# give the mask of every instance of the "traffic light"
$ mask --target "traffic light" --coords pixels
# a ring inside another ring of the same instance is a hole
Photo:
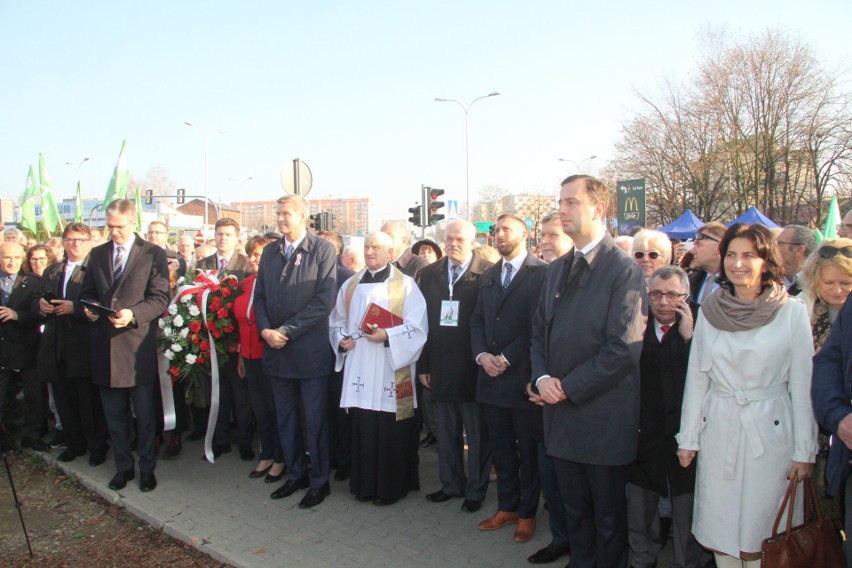
[[[409,222],[418,227],[424,227],[422,212],[422,208],[419,204],[417,206],[409,208],[408,211],[411,215],[408,219]]]
[[[323,225],[323,213],[310,214],[310,227],[314,229],[317,232],[324,230]]]
[[[145,197],[144,201],[146,205],[149,205],[153,203],[153,190],[151,189],[146,189],[145,192]]]
[[[328,216],[326,220],[326,226],[327,230],[331,231],[335,231],[336,227],[335,214],[331,212],[330,212],[326,214],[328,215]]]
[[[445,189],[431,188],[426,188],[429,196],[428,211],[427,213],[428,217],[428,222],[433,225],[446,218],[445,215],[439,211],[445,206],[445,202],[441,201],[436,201],[445,193]]]
[[[179,188],[178,190],[177,188],[177,205],[181,205],[185,203],[185,191],[187,191],[183,188]]]

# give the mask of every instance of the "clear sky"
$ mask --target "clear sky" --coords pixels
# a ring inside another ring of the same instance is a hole
[[[553,189],[575,166],[557,159],[580,161],[594,154],[593,171],[610,159],[622,124],[638,106],[633,91],[651,92],[662,78],[684,78],[701,54],[703,31],[721,26],[736,34],[758,33],[770,27],[796,34],[817,50],[828,69],[852,69],[852,1],[720,0],[709,2],[456,1],[270,2],[62,2],[0,0],[0,197],[16,199],[23,193],[27,169],[44,153],[58,199],[73,196],[75,169],[65,164],[91,158],[81,169],[85,197],[103,198],[123,139],[128,139],[128,169],[140,179],[156,164],[189,193],[203,193],[203,137],[183,121],[227,133],[209,138],[209,195],[212,200],[269,199],[281,196],[280,169],[298,156],[309,164],[315,178],[311,196],[371,196],[374,220],[407,217],[406,209],[419,199],[420,183],[446,189],[448,199],[465,200],[464,113],[457,104],[434,102],[435,96],[467,102],[495,90],[502,95],[477,102],[469,112],[471,200],[484,184],[495,184],[517,193]],[[240,195],[232,179],[249,178]]]

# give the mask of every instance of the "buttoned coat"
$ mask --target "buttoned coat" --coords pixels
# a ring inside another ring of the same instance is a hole
[[[299,379],[325,377],[332,371],[334,362],[332,351],[328,347],[328,319],[336,299],[337,287],[337,257],[334,245],[310,233],[306,233],[305,237],[289,259],[285,261],[286,242],[283,238],[264,247],[259,266],[254,297],[254,306],[258,332],[281,328],[289,340],[282,349],[263,349],[263,371],[270,377]]]
[[[64,365],[64,378],[90,377],[92,372],[91,337],[93,325],[84,314],[82,305],[79,301],[84,275],[88,267],[88,255],[80,265],[74,267],[63,295],[63,287],[67,266],[65,261],[49,266],[42,275],[43,293],[54,293],[56,298],[71,301],[74,307],[72,314],[58,316],[54,315],[45,315],[41,317],[44,327],[38,353],[38,368],[40,380],[50,382],[58,380],[57,368],[59,364]]]
[[[32,309],[33,301],[39,297],[41,289],[41,279],[33,273],[20,271],[17,275],[8,301],[5,305],[17,313],[18,319],[0,323],[0,371],[8,371],[34,368],[36,361],[36,353],[39,340],[38,321]]]
[[[505,292],[502,286],[503,262],[499,262],[485,271],[481,279],[479,297],[471,319],[471,334],[472,354],[474,358],[483,353],[502,355],[509,361],[509,368],[496,378],[490,376],[479,366],[475,401],[500,407],[533,410],[524,388],[530,379],[530,361],[531,325],[533,315],[547,270],[547,263],[528,253]]]
[[[544,436],[548,454],[559,459],[598,465],[627,465],[635,459],[638,435],[639,405],[639,362],[647,312],[647,299],[643,274],[637,263],[615,246],[608,233],[585,259],[574,261],[573,250],[550,265],[534,320],[531,356],[533,381],[545,375],[559,379],[567,399],[555,405],[544,404]]]
[[[440,321],[442,301],[449,300],[449,278],[447,257],[427,266],[420,272],[420,288],[426,301],[429,330],[426,345],[417,364],[417,374],[431,374],[431,394],[434,401],[451,402],[475,402],[478,369],[472,355],[470,322],[480,291],[480,279],[485,270],[494,265],[473,254],[468,268],[455,284],[453,290],[453,300],[459,301],[458,326],[441,326]]]
[[[103,387],[126,388],[156,382],[158,378],[156,341],[157,321],[166,309],[169,301],[169,278],[165,250],[136,236],[126,258],[124,270],[116,283],[113,278],[113,240],[92,248],[88,266],[84,273],[80,298],[95,301],[114,310],[131,309],[135,319],[125,328],[117,328],[103,315],[92,325],[92,376],[94,385]]]

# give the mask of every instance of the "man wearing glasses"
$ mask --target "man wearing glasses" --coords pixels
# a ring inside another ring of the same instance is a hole
[[[799,274],[807,258],[816,247],[816,239],[812,229],[799,225],[792,224],[786,226],[778,235],[776,240],[783,263],[784,275],[784,285],[789,295],[794,296],[798,295],[801,291],[799,284]]]
[[[717,289],[719,285],[717,281],[721,266],[721,259],[719,249],[719,243],[727,229],[724,224],[717,222],[710,222],[698,228],[692,249],[693,259],[691,267],[697,270],[690,278],[690,288],[692,292],[694,302],[700,305],[705,297]]]
[[[651,314],[645,330],[640,365],[640,425],[637,460],[631,465],[628,481],[628,518],[629,542],[634,554],[632,566],[655,566],[663,544],[658,513],[659,499],[668,496],[671,500],[672,514],[674,566],[696,568],[700,565],[701,549],[691,532],[695,476],[695,463],[683,469],[676,458],[677,446],[675,435],[679,430],[682,401],[696,306],[688,302],[689,284],[687,274],[678,266],[665,266],[653,271],[648,281]]]

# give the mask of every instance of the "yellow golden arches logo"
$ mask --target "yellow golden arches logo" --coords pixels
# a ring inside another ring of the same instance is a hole
[[[637,197],[633,196],[634,197],[629,197],[625,199],[624,206],[624,212],[639,212],[639,205]]]

